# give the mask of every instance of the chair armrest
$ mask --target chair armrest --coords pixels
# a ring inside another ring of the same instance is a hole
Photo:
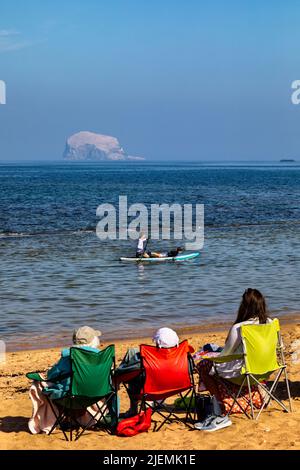
[[[26,376],[28,379],[37,381],[42,382],[40,381],[45,381],[45,377],[44,379],[39,373],[35,372],[30,372],[32,373],[27,373]]]
[[[61,381],[70,377],[70,374],[67,374],[63,373],[53,378],[51,378],[51,380],[46,377],[42,377],[38,372],[30,372],[32,373],[27,373],[26,376],[28,379],[38,381],[40,382],[45,381],[45,382],[49,381],[52,383],[60,383]]]
[[[232,355],[227,355],[221,356],[223,355],[212,357],[206,356],[202,356],[202,359],[210,360],[211,361],[218,364],[230,362],[234,360],[241,359],[245,358],[243,354],[230,354]]]

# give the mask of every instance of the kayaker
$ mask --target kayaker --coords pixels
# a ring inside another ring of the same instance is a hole
[[[146,251],[146,248],[148,240],[148,239],[144,233],[141,233],[137,243],[136,253],[136,257],[139,258],[143,257],[148,258],[150,257]]]
[[[168,252],[148,252],[149,256],[155,258],[174,257],[181,254],[184,251],[182,247],[178,247],[174,250],[172,250]]]
[[[168,252],[168,257],[176,257],[176,256],[181,254],[184,250],[184,248],[180,247],[178,247],[174,250],[172,250]]]

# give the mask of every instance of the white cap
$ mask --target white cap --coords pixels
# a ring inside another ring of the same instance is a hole
[[[165,327],[157,330],[153,337],[153,341],[161,348],[168,348],[176,346],[178,346],[179,342],[179,339],[175,331],[169,328]]]

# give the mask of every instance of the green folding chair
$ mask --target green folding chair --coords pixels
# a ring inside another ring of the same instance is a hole
[[[236,354],[228,356],[222,356],[211,358],[215,365],[216,379],[224,385],[229,395],[233,398],[233,402],[227,414],[228,416],[232,411],[234,404],[237,404],[244,414],[249,418],[258,419],[261,413],[269,404],[273,400],[282,408],[287,412],[292,411],[292,404],[286,367],[283,350],[283,346],[278,319],[274,319],[272,322],[264,324],[254,324],[242,325],[240,330],[241,334],[243,350],[242,354]],[[229,362],[236,359],[243,359],[243,364],[240,376],[233,379],[224,379],[218,373],[218,364]],[[277,386],[283,373],[289,402],[289,410],[286,406],[276,395]],[[253,403],[251,389],[252,385],[258,385],[265,394],[261,407],[257,410]],[[249,401],[243,396],[247,403],[246,409],[239,403],[238,399],[242,394],[245,389],[248,391]],[[276,377],[267,385],[273,372]],[[247,411],[250,404],[251,416]],[[232,385],[239,385],[239,387],[232,387]],[[238,388],[237,393],[233,391]]]
[[[96,405],[97,411],[97,427],[107,430],[109,433],[113,433],[118,421],[118,408],[117,393],[112,381],[112,375],[115,368],[115,345],[110,345],[103,350],[98,352],[88,351],[82,348],[73,347],[70,349],[71,371],[71,382],[69,392],[62,398],[54,400],[50,399],[47,393],[47,389],[44,389],[44,393],[48,401],[55,416],[56,420],[49,434],[59,425],[67,441],[69,440],[65,429],[66,424],[68,426],[70,434],[70,441],[72,441],[73,431],[76,430],[75,440],[78,440],[81,435],[87,430],[96,418],[90,413],[90,420],[83,426],[79,423],[78,418],[80,412],[85,410],[92,405]],[[28,373],[27,377],[34,380],[44,380],[35,373]],[[99,400],[104,404],[100,407],[98,403]]]

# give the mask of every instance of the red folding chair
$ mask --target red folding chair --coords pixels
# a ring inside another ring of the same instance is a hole
[[[188,427],[194,429],[189,421],[193,423],[195,420],[191,413],[192,405],[195,401],[195,391],[193,375],[194,364],[190,352],[190,347],[187,340],[180,343],[178,347],[166,348],[159,348],[155,346],[145,345],[140,346],[141,363],[144,376],[144,384],[139,398],[141,401],[141,409],[151,408],[153,413],[158,413],[163,419],[162,423],[154,430],[158,431],[166,422],[171,423],[172,419],[183,423]],[[167,398],[176,395],[180,395],[183,404],[185,404],[184,417],[179,416],[180,411],[174,409],[169,407],[164,403]]]

